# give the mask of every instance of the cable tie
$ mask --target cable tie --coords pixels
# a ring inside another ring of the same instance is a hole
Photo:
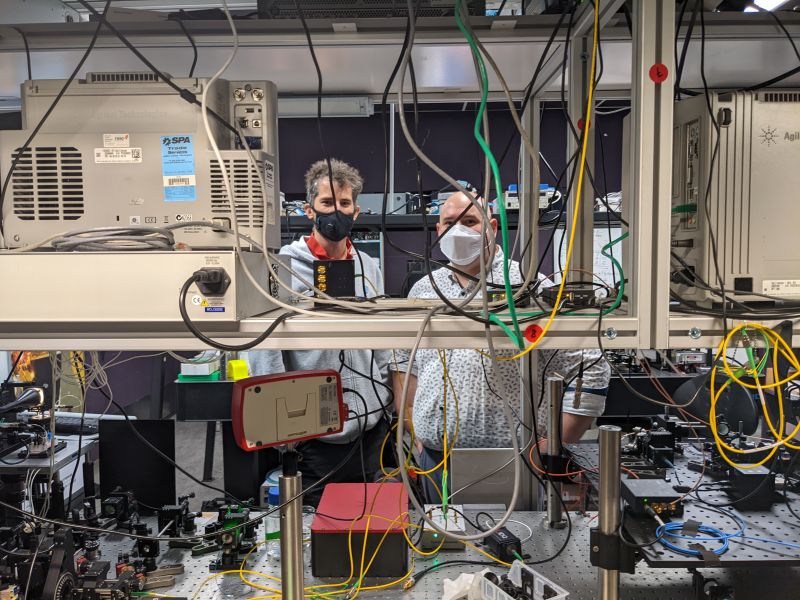
[[[683,524],[681,529],[682,533],[688,536],[693,537],[697,536],[699,532],[700,523],[694,520],[690,519]]]

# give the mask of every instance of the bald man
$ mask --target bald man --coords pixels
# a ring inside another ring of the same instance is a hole
[[[520,415],[520,374],[518,361],[499,361],[493,366],[486,354],[472,349],[446,349],[443,356],[436,350],[420,349],[412,366],[407,399],[407,417],[411,417],[419,451],[422,471],[431,469],[442,462],[445,398],[447,409],[448,445],[464,448],[511,448],[511,435],[519,435],[520,423],[507,421],[502,405],[509,398],[514,416]],[[481,251],[486,255],[487,284],[503,285],[503,250],[496,244],[492,256],[490,239],[483,233],[484,213],[464,194],[456,193],[441,206],[437,232],[441,236],[440,247],[453,267],[434,270],[431,277],[443,295],[456,301],[467,297],[478,284]],[[548,374],[560,374],[570,380],[584,364],[582,392],[576,400],[573,388],[566,392],[563,403],[562,442],[567,443],[577,442],[604,410],[610,371],[597,350],[562,350],[558,351],[540,351],[538,382],[542,381],[542,371],[546,363]],[[408,369],[408,351],[399,351],[392,368],[396,407],[401,397],[404,374]],[[438,298],[430,277],[425,277],[414,285],[409,294],[411,298]],[[510,261],[510,284],[521,284],[524,280],[518,262]],[[438,502],[438,491],[423,477],[428,502]],[[488,234],[495,238],[498,224],[487,206]],[[539,436],[545,435],[546,407],[541,406],[538,421]],[[499,350],[498,356],[513,356],[513,350]],[[540,273],[541,286],[554,285]],[[444,392],[445,364],[448,384],[446,398]],[[441,488],[441,470],[433,478]],[[480,290],[474,298],[481,299]],[[456,420],[459,424],[456,439]]]

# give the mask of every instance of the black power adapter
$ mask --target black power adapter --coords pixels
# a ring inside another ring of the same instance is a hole
[[[503,527],[484,539],[485,544],[492,555],[501,560],[507,562],[513,562],[517,557],[522,555],[521,542],[519,538],[510,532],[507,528]]]

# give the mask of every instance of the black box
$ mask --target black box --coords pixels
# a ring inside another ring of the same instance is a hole
[[[622,481],[621,492],[622,497],[629,507],[632,515],[639,516],[647,516],[646,509],[649,505],[660,517],[679,516],[683,514],[683,505],[679,500],[681,496],[672,488],[672,484],[664,480],[652,479],[626,479]]]
[[[367,539],[364,563],[365,567],[380,543],[380,548],[367,574],[368,577],[401,577],[408,572],[408,547],[402,530],[408,526],[408,496],[402,483],[335,483],[326,485],[311,527],[311,546],[312,572],[315,577],[346,577],[351,574],[350,553],[348,549],[348,537],[351,533],[350,543],[354,568],[353,573],[359,573],[365,534]],[[358,516],[365,513],[372,514],[372,518]],[[364,505],[365,485],[367,503]]]
[[[775,500],[775,474],[763,466],[746,469],[740,468],[730,468],[730,475],[731,487],[728,491],[728,495],[736,501],[735,508],[739,510],[769,510]]]
[[[314,286],[321,291],[333,297],[355,297],[355,264],[354,260],[349,259],[347,260],[315,260],[313,264]]]
[[[516,555],[522,555],[521,543],[520,539],[504,527],[503,527],[483,541],[489,549],[493,556],[507,562],[512,562],[516,559]]]

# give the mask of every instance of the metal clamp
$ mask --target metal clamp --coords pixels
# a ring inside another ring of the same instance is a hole
[[[618,534],[604,534],[596,527],[590,530],[590,564],[595,567],[632,574],[635,573],[636,554],[634,548],[622,544]]]

